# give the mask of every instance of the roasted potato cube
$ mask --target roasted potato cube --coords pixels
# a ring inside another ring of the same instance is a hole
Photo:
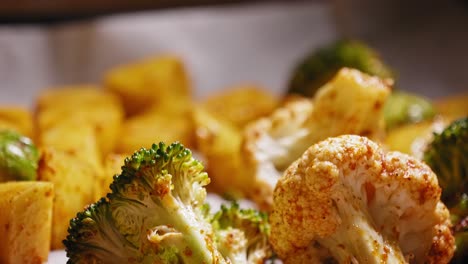
[[[0,130],[6,129],[15,131],[25,136],[29,137],[33,137],[33,126],[32,115],[30,111],[25,108],[18,106],[2,106],[0,109]]]
[[[439,133],[450,123],[448,119],[438,116],[432,120],[428,120],[418,123],[407,124],[393,129],[386,134],[385,144],[390,150],[402,152],[413,156],[419,159],[422,159],[427,146],[432,141],[434,133]]]
[[[106,196],[110,191],[109,187],[113,180],[113,177],[121,172],[121,168],[124,164],[125,158],[130,154],[117,154],[111,153],[105,157],[103,164],[102,173],[99,174],[95,184],[95,191],[94,196],[95,196],[94,200],[97,201],[102,197],[106,197]]]
[[[102,167],[102,161],[97,141],[96,133],[93,126],[88,123],[81,123],[74,120],[63,120],[62,122],[46,130],[42,131],[38,140],[38,144],[40,148],[51,147],[75,157],[80,160],[93,165],[93,168],[98,169]]]
[[[128,118],[124,123],[121,130],[120,139],[117,145],[116,152],[121,153],[131,153],[143,147],[149,148],[154,143],[158,143],[162,141],[168,144],[178,141],[185,145],[187,148],[193,146],[193,125],[189,114],[173,114],[160,111],[154,111]]]
[[[225,119],[239,128],[243,128],[246,124],[263,116],[266,116],[274,110],[278,103],[278,99],[273,95],[262,88],[252,85],[243,85],[229,88],[229,89],[218,94],[213,95],[202,102],[202,105],[206,110],[220,119]]]
[[[53,210],[53,220],[51,245],[52,249],[56,249],[63,248],[62,240],[66,238],[70,219],[76,216],[76,213],[80,211],[87,205],[94,202],[94,198],[95,182],[100,172],[95,169],[92,165],[85,162],[77,157],[61,151],[51,148],[45,148],[42,152],[41,158],[39,162],[38,175],[38,179],[42,181],[48,181],[54,183],[55,195]]]
[[[73,120],[78,123],[84,124],[87,123],[91,124],[95,129],[100,152],[104,156],[112,151],[115,147],[119,130],[124,117],[123,108],[119,99],[114,95],[95,86],[84,86],[72,86],[54,89],[50,89],[42,92],[37,101],[37,125],[40,133],[52,128],[57,125],[62,125],[63,122]]]
[[[50,250],[53,200],[54,196],[53,184],[49,182],[21,181],[23,182],[9,182],[0,184],[0,237],[0,263],[8,264],[25,263],[29,263],[40,264],[46,262]]]
[[[181,60],[173,56],[167,55],[148,59],[116,67],[110,70],[106,75],[104,79],[104,85],[110,91],[118,95],[122,100],[125,110],[128,115],[133,115],[144,112],[156,104],[172,104],[178,100],[191,97],[191,91],[189,77]]]
[[[234,126],[229,122],[225,120],[216,118],[212,114],[201,107],[197,107],[193,112],[193,116],[195,129],[196,149],[206,158],[207,170],[212,181],[208,187],[212,191],[222,194],[228,194],[236,196],[240,195],[245,186],[249,184],[248,179],[245,179],[240,171],[242,164],[240,153],[240,149],[242,137],[239,129]]]

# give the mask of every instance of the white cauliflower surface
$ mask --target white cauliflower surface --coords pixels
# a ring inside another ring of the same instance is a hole
[[[295,99],[286,103],[283,107],[279,108],[268,117],[260,119],[248,126],[244,134],[243,151],[247,169],[246,173],[251,175],[253,182],[249,195],[262,209],[267,210],[271,207],[273,190],[278,179],[282,172],[310,146],[315,143],[326,138],[346,134],[364,135],[378,140],[384,135],[384,128],[382,108],[390,91],[389,87],[379,78],[370,76],[353,69],[342,68],[332,80],[318,90],[317,94],[312,100],[304,98]]]
[[[427,165],[410,156],[397,152],[386,152],[377,144],[365,137],[350,135],[330,138],[313,145],[295,162],[288,168],[279,180],[274,193],[273,209],[270,216],[271,228],[271,242],[275,250],[285,263],[319,263],[332,259],[341,263],[448,263],[454,251],[454,239],[450,231],[449,211],[440,200],[441,191],[436,176]]]

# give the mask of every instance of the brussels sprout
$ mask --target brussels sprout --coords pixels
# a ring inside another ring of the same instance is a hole
[[[384,107],[384,117],[386,125],[387,131],[393,128],[404,124],[415,123],[430,119],[434,117],[436,112],[431,102],[423,97],[417,95],[402,91],[394,91],[388,98],[386,103]]]
[[[37,175],[36,173],[38,165],[39,155],[38,150],[30,138],[21,135],[15,132],[7,130],[0,131],[0,182],[6,181],[25,180],[35,180]]]
[[[318,89],[332,78],[338,70],[344,67],[354,68],[368,74],[377,76],[383,79],[393,79],[393,72],[381,61],[377,52],[359,41],[353,40],[340,40],[331,44],[318,49],[307,56],[298,64],[292,74],[288,89],[288,93],[294,93],[312,97]]]

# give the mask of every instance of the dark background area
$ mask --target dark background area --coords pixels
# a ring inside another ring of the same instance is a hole
[[[192,7],[216,5],[225,5],[243,3],[270,2],[293,2],[298,0],[278,0],[274,1],[270,0],[2,0],[0,7],[0,23],[6,24],[17,23],[55,23],[74,20],[81,20],[103,15],[121,13],[186,7]]]

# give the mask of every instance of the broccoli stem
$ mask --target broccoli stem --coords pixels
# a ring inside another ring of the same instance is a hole
[[[204,221],[197,216],[192,208],[188,208],[171,195],[166,195],[162,200],[162,201],[167,209],[169,215],[174,215],[172,224],[174,229],[183,234],[185,244],[181,256],[183,260],[183,263],[215,263],[218,256],[213,256],[215,251],[205,250],[208,248],[214,248],[213,241],[206,241],[206,233],[210,230],[209,226],[203,226]]]
[[[334,198],[335,206],[342,221],[338,228],[338,230],[331,235],[318,240],[319,243],[330,250],[335,259],[340,263],[366,263],[370,264],[389,263],[404,263],[406,262],[403,254],[398,246],[393,246],[377,231],[367,210],[367,206],[358,198],[353,195],[350,191],[342,190],[339,197]]]

